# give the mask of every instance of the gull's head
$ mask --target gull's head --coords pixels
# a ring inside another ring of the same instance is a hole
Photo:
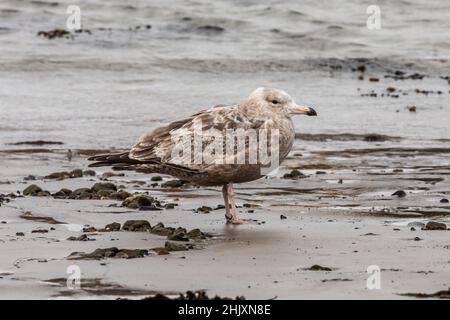
[[[300,115],[316,116],[317,114],[313,108],[296,104],[294,100],[284,91],[278,89],[261,87],[253,91],[249,96],[249,100],[257,104],[263,108],[272,112],[281,113],[287,116]]]

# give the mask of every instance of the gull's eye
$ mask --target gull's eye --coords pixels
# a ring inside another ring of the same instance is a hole
[[[280,102],[277,100],[272,100],[271,103],[273,104],[277,104]]]

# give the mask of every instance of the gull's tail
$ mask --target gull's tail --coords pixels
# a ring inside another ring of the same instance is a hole
[[[143,162],[129,158],[129,152],[122,153],[110,154],[105,154],[93,156],[87,159],[90,161],[96,161],[88,166],[90,167],[95,167],[112,166],[116,167],[135,165],[143,164]]]

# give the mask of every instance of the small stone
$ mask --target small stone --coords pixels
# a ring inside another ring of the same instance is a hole
[[[151,179],[151,181],[162,181],[163,180],[161,176],[153,176]]]
[[[107,183],[103,183],[99,182],[100,183],[96,183],[92,188],[93,191],[95,192],[99,192],[105,190],[112,192],[113,192],[117,191],[117,187],[112,183],[106,182]]]
[[[424,230],[447,230],[447,227],[445,223],[441,223],[433,221],[429,221],[425,226]]]
[[[173,233],[175,229],[170,227],[166,228],[163,223],[157,223],[150,231],[150,233],[162,236],[167,236]]]
[[[62,180],[66,179],[71,178],[71,174],[68,172],[54,172],[56,173],[51,173],[51,174],[44,177],[46,179]]]
[[[204,213],[206,214],[211,212],[212,210],[212,208],[207,206],[203,206],[198,208],[197,209],[196,211],[200,213]]]
[[[114,257],[115,258],[129,259],[140,258],[144,257],[148,255],[148,250],[142,249],[121,249],[123,250],[119,250]]]
[[[187,234],[186,229],[179,227],[172,232],[174,233],[169,234],[167,237],[168,240],[177,241],[189,241],[188,235]]]
[[[146,232],[151,230],[151,226],[149,222],[145,220],[127,220],[123,225],[122,230],[128,231],[141,232]]]
[[[108,224],[106,225],[104,229],[106,231],[112,232],[113,231],[120,231],[121,227],[121,224],[116,222],[112,222],[114,223]]]
[[[42,189],[36,185],[33,184],[27,187],[27,188],[23,190],[23,195],[28,196],[28,195],[33,196],[37,195],[37,193],[42,191]]]
[[[121,190],[122,191],[119,191],[111,193],[109,197],[114,200],[118,200],[123,201],[129,197],[131,196],[131,194],[125,191]]]
[[[449,203],[449,200],[445,198],[443,199],[442,200],[441,198],[440,203]]]
[[[190,239],[200,239],[205,238],[204,234],[199,230],[201,229],[195,228],[197,229],[193,229],[188,232],[187,235]]]
[[[185,244],[181,244],[173,242],[167,241],[165,243],[165,249],[168,251],[185,251],[189,250],[189,246]]]
[[[49,231],[45,229],[35,229],[37,230],[32,230],[31,233],[48,233]]]
[[[295,169],[288,173],[284,174],[283,177],[285,179],[289,179],[296,180],[299,179],[308,177],[299,171],[300,170]]]
[[[24,236],[26,235],[22,232],[18,232],[17,231],[16,236]]]
[[[282,214],[281,216],[280,214],[280,219],[282,220],[287,219],[287,216],[286,216]]]
[[[409,223],[408,222],[407,227],[424,228],[425,226],[425,224],[421,222],[417,221],[414,221]]]
[[[84,171],[83,172],[83,176],[95,176],[96,174],[96,172],[92,170],[86,170]]]
[[[406,197],[406,192],[402,190],[399,190],[395,192],[391,195],[394,196],[396,196],[400,198]]]
[[[417,107],[415,106],[407,106],[408,111],[411,112],[415,113],[417,111]]]
[[[85,234],[83,234],[77,237],[73,236],[72,236],[66,239],[69,241],[92,241],[96,239],[91,239]]]
[[[140,194],[141,195],[135,195],[127,198],[122,202],[122,206],[127,207],[133,209],[148,208],[152,208],[155,210],[159,210],[161,206],[159,201],[152,197]]]
[[[51,195],[55,198],[58,199],[63,199],[68,197],[73,192],[69,189],[64,188],[59,191]]]
[[[83,171],[80,169],[76,169],[70,172],[70,177],[73,178],[79,178],[83,176]]]
[[[315,271],[332,271],[332,269],[328,267],[324,267],[316,264],[314,265],[309,268],[305,268],[304,270]]]
[[[169,255],[170,253],[168,249],[159,247],[157,248],[150,249],[153,250],[155,252],[159,255]]]
[[[74,190],[69,197],[69,198],[74,199],[83,199],[90,198],[93,194],[93,190],[89,188],[81,188]]]

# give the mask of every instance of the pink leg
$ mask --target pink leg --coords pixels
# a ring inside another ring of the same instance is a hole
[[[233,217],[232,216],[230,212],[230,206],[228,193],[227,189],[227,185],[224,185],[222,189],[223,199],[224,197],[225,213],[225,217],[227,221],[231,221]]]
[[[226,192],[228,196],[228,201],[231,206],[230,210],[231,220],[227,220],[233,224],[256,223],[258,222],[254,220],[244,220],[239,218],[238,213],[236,206],[234,197],[235,195],[232,184],[231,182],[226,185]],[[227,201],[225,201],[225,205],[227,205]]]

